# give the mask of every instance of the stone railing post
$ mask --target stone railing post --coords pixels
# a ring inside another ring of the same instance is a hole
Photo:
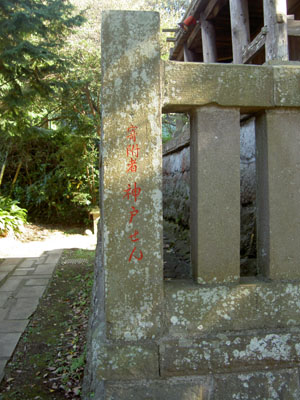
[[[212,283],[227,283],[239,280],[240,274],[240,156],[240,113],[238,108],[224,108],[212,106],[205,106],[194,110],[191,119],[191,256],[194,277],[197,282],[205,284]]]
[[[273,279],[300,279],[299,261],[300,257],[300,220],[299,215],[300,197],[300,109],[280,109],[266,110],[256,121],[257,171],[257,249],[259,270],[267,277]]]
[[[108,338],[131,340],[153,338],[159,329],[163,279],[162,240],[162,161],[160,79],[159,13],[144,12],[125,12],[112,11],[103,13],[102,32],[102,132],[101,149],[102,153],[101,206],[102,262],[105,273],[105,308],[107,324],[106,334]]]

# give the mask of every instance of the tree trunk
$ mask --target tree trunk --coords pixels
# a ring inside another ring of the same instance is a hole
[[[6,166],[7,159],[8,155],[8,150],[5,155],[4,161],[1,168],[0,175],[0,186],[1,186],[5,170]]]
[[[12,181],[10,193],[12,193],[12,192],[14,188],[14,186],[17,180],[22,164],[22,161],[20,161],[17,168],[13,181]]]

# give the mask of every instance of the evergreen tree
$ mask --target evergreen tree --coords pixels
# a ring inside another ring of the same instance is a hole
[[[62,87],[65,83],[59,78],[66,67],[66,60],[57,52],[62,46],[66,37],[72,28],[82,23],[83,19],[80,15],[73,15],[73,8],[68,1],[56,0],[1,0],[0,7],[0,111],[1,115],[0,124],[0,135],[13,135],[25,133],[26,129],[34,125],[31,114],[33,102],[39,98],[44,98],[51,95],[55,89]]]

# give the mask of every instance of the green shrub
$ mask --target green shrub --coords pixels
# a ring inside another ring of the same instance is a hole
[[[27,210],[23,209],[18,206],[18,202],[11,199],[7,197],[0,196],[0,236],[5,236],[9,233],[15,233],[13,234],[20,233],[23,226],[27,219]]]

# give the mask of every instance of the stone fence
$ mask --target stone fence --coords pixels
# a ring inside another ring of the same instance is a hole
[[[166,220],[173,222],[183,229],[190,229],[190,131],[189,124],[185,124],[183,130],[175,132],[175,137],[163,145],[163,215]],[[241,121],[240,144],[240,161],[241,213],[241,259],[249,257],[255,260],[256,256],[256,209],[255,205],[256,199],[256,179],[255,156],[255,117]]]
[[[121,400],[139,399],[168,400],[299,399],[300,335],[300,165],[299,161],[300,147],[300,66],[291,64],[255,66],[250,65],[184,63],[161,61],[159,41],[159,14],[152,12],[103,12],[102,31],[102,127],[101,150],[101,229],[97,252],[93,308],[90,324],[88,359],[84,392],[84,399]],[[191,119],[191,194],[191,256],[193,280],[163,280],[162,155],[161,112],[188,112]],[[240,277],[240,119],[245,114],[255,115],[257,190],[257,257],[260,276],[248,278]]]

